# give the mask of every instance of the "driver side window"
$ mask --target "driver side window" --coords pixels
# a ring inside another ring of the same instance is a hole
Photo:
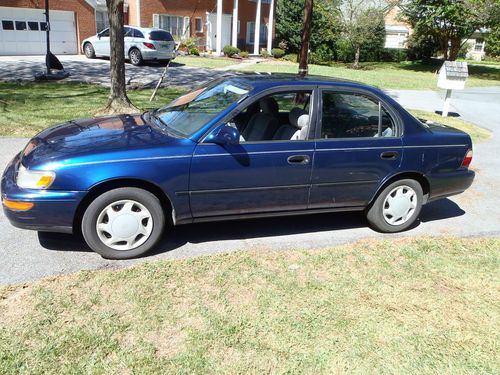
[[[231,123],[238,129],[241,135],[240,142],[278,141],[289,140],[293,140],[298,141],[307,139],[310,126],[310,112],[309,114],[311,96],[312,92],[308,90],[301,90],[299,91],[293,91],[276,93],[266,96],[251,104],[232,119]]]
[[[395,122],[380,102],[362,94],[324,91],[322,95],[322,121],[321,138],[325,139],[336,138],[379,137],[386,137],[395,136]]]

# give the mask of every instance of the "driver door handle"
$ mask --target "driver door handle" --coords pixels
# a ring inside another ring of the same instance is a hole
[[[287,163],[293,165],[305,165],[309,163],[310,161],[310,157],[307,155],[294,155],[287,158]]]
[[[399,157],[399,153],[395,151],[386,151],[388,152],[384,152],[380,154],[381,159],[388,160],[394,160],[398,158]]]

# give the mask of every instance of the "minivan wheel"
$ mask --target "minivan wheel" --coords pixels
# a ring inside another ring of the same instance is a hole
[[[96,58],[95,51],[92,44],[89,42],[84,45],[84,52],[86,57],[90,59]]]
[[[420,183],[411,179],[402,179],[389,184],[378,196],[372,205],[368,209],[366,215],[368,221],[371,226],[378,231],[389,233],[402,231],[410,227],[418,217],[421,210],[423,198],[423,192]]]
[[[82,218],[82,230],[83,236],[90,248],[105,258],[112,259],[127,259],[142,255],[151,250],[161,237],[165,224],[165,218],[160,201],[156,196],[149,192],[138,188],[118,188],[109,191],[97,197],[87,208]]]
[[[129,57],[130,61],[134,66],[138,66],[142,64],[143,62],[143,58],[141,52],[136,48],[134,48],[129,51]]]

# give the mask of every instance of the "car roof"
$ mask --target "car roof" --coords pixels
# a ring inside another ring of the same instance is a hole
[[[136,29],[143,32],[148,33],[146,32],[157,31],[163,31],[169,33],[168,31],[158,28],[150,28],[140,27],[132,25],[124,25],[124,27],[126,27]]]
[[[330,77],[318,75],[307,75],[304,77],[300,77],[296,74],[288,73],[262,73],[258,72],[248,73],[233,72],[223,76],[226,78],[234,78],[259,90],[272,87],[294,85],[300,85],[337,86],[355,87],[367,89],[371,91],[375,90],[379,91],[377,88],[360,82],[345,79],[338,77]]]

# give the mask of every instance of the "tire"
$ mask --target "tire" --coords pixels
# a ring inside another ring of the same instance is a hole
[[[132,48],[129,52],[129,59],[132,65],[137,66],[138,66],[142,65],[143,61],[144,61],[141,53],[139,49],[135,48]]]
[[[411,179],[401,179],[390,184],[382,190],[373,203],[366,211],[366,217],[371,227],[381,232],[390,233],[404,231],[412,225],[418,217],[422,208],[423,196],[423,191],[419,182]]]
[[[92,44],[89,42],[84,44],[84,52],[86,57],[90,59],[94,59],[96,57],[95,52],[95,51]]]
[[[127,259],[137,257],[144,254],[153,248],[161,238],[165,225],[165,216],[159,199],[150,192],[137,188],[118,188],[109,191],[99,196],[89,205],[84,213],[81,226],[83,236],[89,247],[104,258],[111,259]]]

